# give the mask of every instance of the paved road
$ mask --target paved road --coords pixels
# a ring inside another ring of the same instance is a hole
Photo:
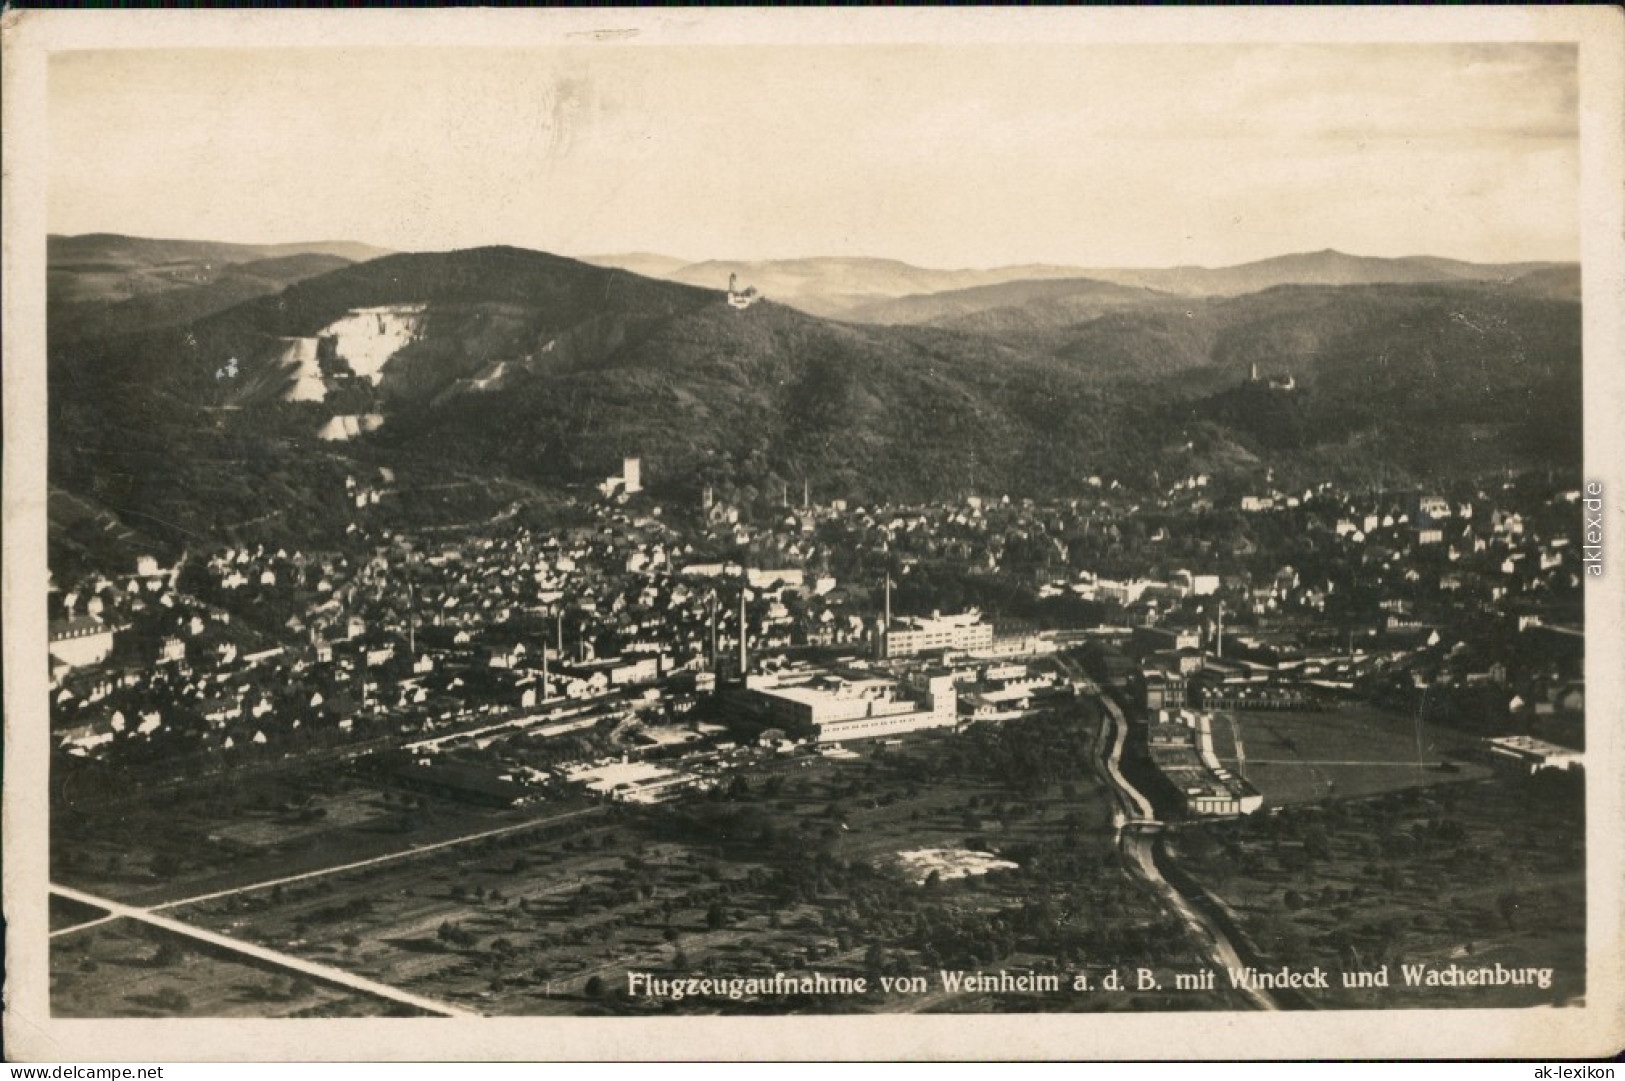
[[[52,938],[67,934],[77,932],[117,920],[123,917],[115,913],[109,913],[102,916],[51,931],[48,936]]]
[[[1097,744],[1105,777],[1127,822],[1156,825],[1154,809],[1147,798],[1131,785],[1121,773],[1119,766],[1128,731],[1128,724],[1119,707],[1108,697],[1102,694],[1098,699],[1110,719],[1110,724],[1101,726]],[[1110,748],[1105,745],[1110,730]]]
[[[164,917],[151,910],[126,905],[67,887],[51,884],[49,888],[53,894],[105,910],[111,918],[128,918],[256,960],[342,987],[408,1005],[442,1017],[471,1017],[479,1015],[458,1007],[383,984],[325,965],[303,959]]]
[[[1134,826],[1125,833],[1124,851],[1131,856],[1145,878],[1162,891],[1189,926],[1196,930],[1199,938],[1209,944],[1213,959],[1225,968],[1240,970],[1248,966],[1226,934],[1203,912],[1194,906],[1186,896],[1164,878],[1155,861],[1155,848],[1160,830],[1158,826]],[[1272,996],[1262,989],[1238,988],[1240,992],[1262,1010],[1277,1010],[1281,1007]]]
[[[1103,726],[1096,746],[1104,752],[1099,758],[1103,773],[1118,800],[1120,812],[1126,819],[1118,834],[1121,849],[1144,878],[1166,897],[1201,942],[1208,944],[1214,961],[1227,968],[1245,969],[1246,963],[1222,929],[1177,888],[1164,877],[1156,862],[1155,851],[1162,828],[1149,801],[1122,776],[1119,765],[1128,730],[1128,723],[1121,710],[1108,696],[1102,694],[1097,697],[1108,717],[1108,724]],[[1260,1009],[1279,1010],[1279,1003],[1265,991],[1242,989],[1242,993]],[[1108,749],[1107,727],[1112,730]]]

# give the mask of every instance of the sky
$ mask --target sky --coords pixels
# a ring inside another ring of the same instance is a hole
[[[499,243],[576,255],[653,251],[686,259],[872,255],[943,268],[1045,263],[1079,266],[1223,265],[1325,247],[1368,256],[1436,255],[1486,262],[1579,258],[1577,55],[1574,45],[631,45],[597,43],[540,48],[131,50],[53,54],[48,71],[49,230],[270,243],[346,238],[401,250],[439,250]]]

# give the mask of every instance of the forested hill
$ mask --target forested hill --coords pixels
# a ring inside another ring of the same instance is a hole
[[[435,476],[479,477],[554,488],[606,476],[624,454],[640,454],[652,490],[691,495],[703,485],[764,491],[806,479],[820,492],[859,500],[939,498],[973,492],[1065,496],[1098,472],[1136,484],[1168,469],[1389,470],[1394,477],[1483,467],[1493,453],[1527,464],[1576,464],[1579,444],[1579,311],[1560,274],[1545,273],[1528,287],[1490,282],[1285,287],[1236,297],[1189,300],[1118,285],[1094,290],[1110,309],[1046,327],[893,327],[831,322],[766,299],[739,309],[722,293],[515,248],[393,255],[338,268],[186,323],[51,343],[51,483],[139,528],[206,534],[274,512],[289,530],[343,528],[345,509],[309,494],[359,467],[385,466],[427,489]],[[336,418],[367,415],[378,422],[348,442],[317,438]],[[1251,363],[1265,376],[1294,377],[1291,391],[1245,384]]]
[[[387,250],[347,241],[260,245],[132,237],[110,234],[47,237],[48,335],[56,343],[188,323],[260,296],[274,294],[293,282],[387,254]]]

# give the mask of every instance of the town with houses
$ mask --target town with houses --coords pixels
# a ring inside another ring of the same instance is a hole
[[[749,744],[787,753],[1014,719],[1103,688],[1142,722],[1147,745],[1181,792],[1207,786],[1224,797],[1183,800],[1201,814],[1258,811],[1259,795],[1216,763],[1208,733],[1214,711],[1319,710],[1359,698],[1472,732],[1490,753],[1563,769],[1580,761],[1584,694],[1577,490],[1515,482],[1458,493],[1354,493],[1325,484],[1291,492],[1272,484],[1222,498],[1202,474],[1148,492],[1089,476],[1086,497],[1058,503],[971,497],[947,506],[864,506],[786,498],[776,514],[752,517],[710,494],[689,514],[645,495],[636,457],[587,501],[591,524],[552,533],[501,525],[455,537],[388,530],[368,520],[390,496],[390,474],[347,479],[355,516],[344,552],[243,544],[51,582],[52,739],[60,756],[162,773],[305,755],[407,749],[406,776],[481,800],[521,801],[558,786],[583,785],[616,799],[661,799],[718,781],[719,755]],[[947,573],[1003,600],[1001,610],[943,610],[930,582]]]
[[[1581,943],[1574,818],[1585,753],[1580,493],[1551,476],[1526,473],[1455,491],[1360,490],[1187,475],[1167,483],[1089,475],[1067,501],[972,496],[930,505],[867,504],[781,481],[775,499],[704,490],[689,504],[649,490],[660,463],[628,455],[615,473],[537,514],[519,502],[474,525],[409,527],[391,515],[401,487],[387,468],[345,477],[343,543],[322,549],[247,540],[52,578],[50,637],[56,997],[68,1014],[347,1016],[366,1012],[580,1014],[719,1007],[628,998],[633,973],[819,974],[843,981],[906,978],[949,957],[983,986],[1099,987],[1110,972],[1239,956],[1251,964],[1342,964],[1473,951],[1529,963]],[[1389,1006],[1387,994],[1354,988],[1325,1001],[1240,985],[1215,997],[1139,995],[1135,1009]],[[918,1000],[877,992],[864,1009],[1113,1009],[1111,996],[938,993]],[[1508,1003],[1579,1001],[1584,969],[1540,990],[1504,992]],[[135,985],[95,981],[106,963],[137,965]],[[853,1004],[817,998],[761,1008],[829,1010]],[[182,930],[195,953],[142,943]],[[1501,886],[1492,906],[1480,898],[1488,866]],[[1426,913],[1446,895],[1455,914],[1437,923]],[[98,930],[128,910],[134,931]],[[251,948],[259,975],[235,974]],[[1433,846],[1454,837],[1444,871]],[[178,908],[187,922],[149,923]]]
[[[711,38],[705,26],[594,49],[537,23],[502,50],[380,50],[338,66],[321,50],[45,49],[26,66],[50,85],[49,233],[22,246],[39,291],[16,387],[29,480],[13,507],[46,548],[14,601],[14,723],[29,731],[6,833],[42,849],[7,891],[25,1007],[6,1034],[96,1058],[113,1017],[190,1055],[262,1034],[285,1056],[304,1044],[275,1018],[726,1018],[749,1042],[751,1017],[981,1014],[982,1025],[879,1026],[900,1055],[918,1031],[956,1034],[934,1057],[1017,1049],[1023,1014],[1101,1015],[1103,1022],[1048,1027],[1034,1049],[1077,1058],[1121,1016],[1292,1011],[1440,1018],[1447,1011],[1563,1010],[1551,1033],[1599,1032],[1613,998],[1596,946],[1609,899],[1593,783],[1608,746],[1587,732],[1587,609],[1601,600],[1607,509],[1596,464],[1597,246],[1581,240],[1581,117],[1598,75],[1584,19],[1533,40],[1307,43],[1284,25],[1243,46],[1074,38],[843,37],[811,62],[775,30]],[[614,1054],[634,1027],[526,1029],[523,1039]],[[330,1054],[405,1053],[393,1025],[352,1044]],[[1206,1056],[1225,1020],[1169,1028]]]

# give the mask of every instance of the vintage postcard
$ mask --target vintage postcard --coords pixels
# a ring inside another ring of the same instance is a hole
[[[5,1046],[17,1060],[884,1059],[1598,1056],[1624,1041],[1620,867],[1621,544],[1622,24],[1618,9],[7,12],[4,19]]]

